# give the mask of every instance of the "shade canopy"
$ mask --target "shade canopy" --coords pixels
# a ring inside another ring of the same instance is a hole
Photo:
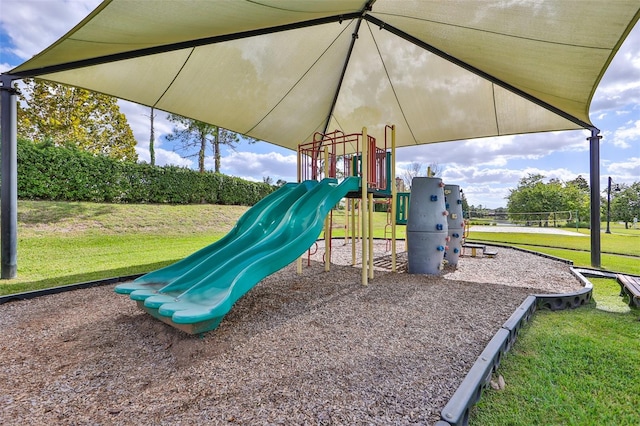
[[[314,133],[339,129],[349,134],[367,126],[370,134],[380,134],[387,123],[397,125],[398,147],[470,138],[593,127],[589,118],[589,107],[594,91],[615,53],[640,16],[639,0],[524,1],[402,0],[335,0],[175,1],[107,0],[59,41],[9,73],[18,77],[35,77],[84,88],[217,125],[290,149],[313,138]]]

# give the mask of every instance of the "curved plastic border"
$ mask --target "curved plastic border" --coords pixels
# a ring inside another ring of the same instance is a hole
[[[593,286],[591,282],[579,272],[581,270],[571,267],[570,269],[573,274],[577,276],[583,284],[584,288],[576,292],[560,294],[535,294],[537,301],[538,307],[543,309],[546,308],[554,311],[559,310],[576,308],[588,304],[591,300]]]
[[[456,425],[468,425],[471,408],[479,401],[484,390],[489,384],[492,375],[498,368],[504,354],[510,350],[514,343],[520,330],[532,317],[537,307],[535,296],[528,296],[503,325],[489,342],[442,411],[441,420],[437,426]]]
[[[583,283],[584,288],[576,292],[561,294],[536,294],[528,296],[503,325],[489,342],[461,383],[441,412],[441,420],[437,422],[435,426],[467,426],[471,409],[480,399],[483,391],[488,387],[492,374],[498,367],[505,353],[510,350],[523,326],[530,321],[537,309],[549,309],[553,311],[583,306],[589,303],[592,295],[593,285],[585,276],[610,277],[616,275],[600,271],[570,267],[571,272]],[[571,264],[572,262],[544,255],[545,257]],[[539,253],[523,250],[533,254],[539,255]]]

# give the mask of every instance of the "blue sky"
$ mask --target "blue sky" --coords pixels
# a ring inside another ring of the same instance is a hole
[[[574,179],[580,175],[589,180],[589,145],[586,139],[590,133],[586,131],[571,131],[534,134],[451,142],[399,149],[397,153],[398,175],[414,160],[423,164],[437,163],[441,171],[441,176],[446,183],[461,185],[470,204],[493,208],[506,206],[505,198],[523,176],[534,173],[566,181]],[[636,25],[612,62],[597,90],[590,108],[591,121],[602,131],[600,175],[602,189],[606,188],[607,178],[611,175],[613,182],[630,184],[640,180],[640,25]],[[0,73],[13,68],[50,45],[79,22],[99,4],[100,0],[0,0]],[[295,182],[296,157],[294,152],[263,142],[255,144],[241,143],[235,151],[225,150],[222,161],[222,173],[259,181],[265,176]],[[149,160],[149,108],[122,101],[120,107],[127,117],[138,143],[137,149],[140,160]],[[184,159],[163,136],[171,132],[171,124],[166,119],[166,113],[156,111],[155,129],[156,137],[156,160],[158,164],[172,164],[195,167],[195,159]],[[207,167],[213,170],[213,159],[208,159]]]

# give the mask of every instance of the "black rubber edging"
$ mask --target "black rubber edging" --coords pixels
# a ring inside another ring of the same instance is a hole
[[[468,425],[471,408],[479,401],[484,390],[489,384],[492,375],[498,368],[505,353],[509,351],[513,345],[521,328],[531,319],[537,307],[535,296],[528,296],[503,325],[489,342],[461,383],[441,412],[441,419],[435,426],[464,426]]]
[[[581,270],[571,267],[570,270],[582,283],[584,287],[579,291],[570,293],[552,294],[534,294],[538,308],[545,309],[549,309],[553,311],[575,308],[586,305],[591,301],[593,286],[591,282],[579,272]]]
[[[39,290],[35,290],[26,292],[0,296],[0,305],[6,303],[14,301],[25,300],[43,296],[61,293],[69,291],[119,283],[136,279],[144,274],[140,273],[131,275],[109,278],[61,286]]]
[[[530,321],[537,309],[549,309],[553,311],[584,306],[591,300],[593,285],[582,273],[584,272],[588,275],[610,277],[611,274],[595,270],[586,270],[570,267],[571,272],[583,283],[584,288],[576,292],[561,294],[536,294],[528,296],[503,325],[489,342],[461,383],[441,412],[441,418],[434,426],[468,426],[470,412],[472,407],[479,401],[483,392],[489,385],[492,375],[497,369],[505,353],[510,350],[523,326]],[[555,258],[546,255],[543,257]],[[534,254],[540,253],[530,252]]]

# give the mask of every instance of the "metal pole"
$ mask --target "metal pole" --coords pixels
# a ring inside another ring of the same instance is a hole
[[[362,128],[362,136],[361,169],[361,218],[362,232],[361,236],[362,240],[362,278],[362,285],[368,285],[368,245],[367,247],[368,239],[368,225],[367,221],[368,217],[368,160],[368,149],[369,145],[366,126]]]
[[[0,224],[1,267],[0,278],[5,279],[12,279],[17,277],[17,92],[13,86],[14,78],[10,75],[2,75],[0,90],[0,110],[1,166],[0,213],[1,217]]]
[[[356,221],[356,202],[354,198],[351,198],[351,232],[352,254],[352,266],[356,266],[356,238],[359,224]],[[357,177],[357,170],[356,175]]]
[[[611,188],[612,180],[610,176],[608,177],[607,198],[607,224],[605,233],[609,234],[611,233],[610,228],[610,206]]]
[[[396,222],[397,208],[396,204],[397,200],[397,189],[395,176],[396,172],[396,167],[395,163],[396,159],[396,135],[395,131],[396,129],[395,125],[391,125],[391,160],[390,165],[391,169],[390,174],[391,172],[391,209],[392,231],[392,252],[391,256],[392,262],[392,272],[396,272],[396,241],[397,233]]]
[[[299,185],[302,181],[302,161],[303,159],[301,149],[301,145],[298,145],[297,150],[297,181]],[[297,274],[300,275],[302,274],[302,259],[304,255],[304,254],[297,258],[296,265]]]
[[[600,129],[595,128],[591,128],[591,136],[587,139],[590,143],[590,214],[591,218],[590,223],[591,233],[591,267],[600,268],[601,264],[601,237],[600,232],[601,228],[600,219],[600,185],[599,181],[600,177],[599,164],[600,155],[599,150],[599,143],[602,136],[598,134]]]
[[[325,254],[325,271],[328,272],[330,271],[331,252],[331,226],[332,217],[329,212],[325,217],[324,232]],[[329,155],[328,146],[324,146],[324,177],[327,178],[329,177]]]
[[[368,254],[368,262],[369,278],[372,279],[374,278],[374,267],[373,263],[374,255],[374,249],[373,232],[374,220],[373,216],[374,206],[373,194],[371,191],[368,195],[368,243],[369,247]],[[369,156],[371,153],[369,151]]]

